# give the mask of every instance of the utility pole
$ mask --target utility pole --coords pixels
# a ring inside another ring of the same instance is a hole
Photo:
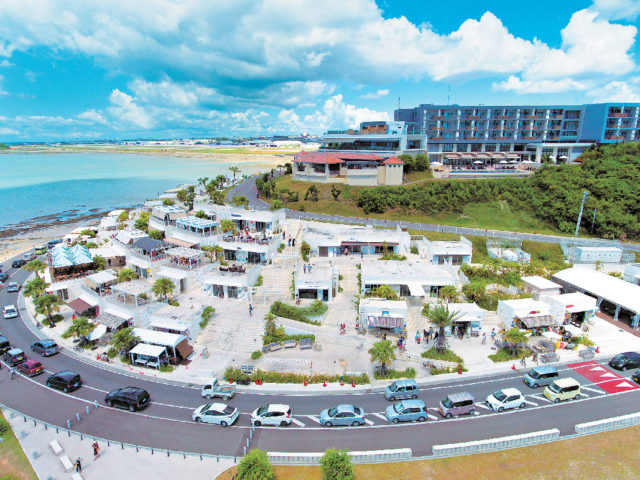
[[[589,193],[586,191],[583,192],[583,197],[579,214],[577,221],[575,232],[575,236],[577,237],[579,233],[580,224],[586,199]]]
[[[597,208],[594,208],[592,223],[591,229],[590,233],[593,234],[594,228],[595,223],[596,215]]]

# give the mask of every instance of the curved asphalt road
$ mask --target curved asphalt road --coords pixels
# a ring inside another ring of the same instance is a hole
[[[303,212],[286,209],[286,217],[307,220],[318,220],[359,225],[368,225],[393,228],[398,227],[417,230],[450,233],[462,235],[483,236],[494,238],[503,238],[525,240],[552,243],[560,243],[563,238],[575,238],[558,236],[482,229],[410,222],[364,218],[360,217],[349,217],[308,212]],[[247,197],[252,208],[259,210],[269,210],[269,204],[258,198],[255,186],[255,176],[249,178],[229,191],[226,197],[230,200],[234,195],[242,195]],[[625,248],[636,251],[640,251],[640,244],[624,243]]]
[[[81,360],[64,352],[42,360],[48,373],[30,379],[20,376],[11,381],[5,364],[0,373],[0,402],[35,418],[64,427],[67,419],[72,419],[72,428],[80,432],[114,440],[162,449],[229,455],[240,455],[250,429],[249,415],[252,410],[265,403],[285,403],[291,406],[296,423],[286,428],[258,428],[250,445],[270,451],[306,452],[323,450],[332,446],[354,450],[368,450],[410,447],[415,456],[429,455],[433,444],[453,443],[516,434],[557,427],[563,435],[573,433],[573,426],[577,423],[637,412],[640,388],[614,394],[605,393],[605,388],[610,382],[619,383],[625,381],[617,377],[595,384],[563,365],[561,375],[574,377],[589,389],[579,400],[556,405],[543,400],[541,389],[531,390],[522,383],[521,373],[512,372],[475,379],[462,379],[421,387],[419,395],[429,406],[430,419],[426,423],[391,425],[381,418],[390,402],[385,400],[382,393],[364,392],[306,395],[274,395],[255,393],[241,393],[228,402],[240,410],[240,418],[234,426],[224,429],[216,426],[195,424],[191,420],[192,409],[204,403],[197,388],[186,385],[170,385],[105,369],[103,365]],[[363,408],[367,414],[368,425],[353,428],[322,429],[315,419],[322,409],[340,403],[353,403]],[[105,407],[103,399],[106,392],[124,385],[139,386],[149,391],[153,403],[142,412],[131,413]],[[470,391],[476,399],[478,415],[450,420],[442,419],[434,408],[445,395],[456,391]],[[524,409],[499,414],[491,412],[480,404],[488,394],[505,387],[519,388],[526,396],[527,405]],[[0,321],[0,332],[29,356],[38,357],[30,352],[29,345],[37,338],[20,318]],[[44,383],[49,373],[67,369],[75,370],[82,375],[84,386],[70,395],[46,388]],[[0,292],[0,305],[17,304],[17,293]],[[22,283],[27,276],[26,272],[5,267],[15,281]],[[84,416],[85,407],[98,400],[102,408]],[[78,424],[74,419],[76,411],[83,419]]]

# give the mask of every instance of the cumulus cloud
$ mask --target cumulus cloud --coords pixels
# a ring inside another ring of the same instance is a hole
[[[80,113],[77,117],[82,120],[86,120],[87,122],[92,123],[104,125],[109,124],[103,113],[99,112],[94,109],[91,109],[84,112]]]
[[[634,79],[629,82],[623,81],[612,81],[600,87],[595,88],[589,91],[589,95],[593,97],[595,103],[603,102],[640,102],[640,83]]]
[[[386,89],[380,89],[375,92],[371,92],[366,94],[360,95],[360,98],[367,99],[376,99],[384,97],[388,95],[390,90]]]
[[[112,92],[109,98],[111,105],[107,111],[116,119],[118,123],[122,125],[144,130],[151,130],[155,125],[154,119],[147,110],[137,104],[133,97],[115,88]]]
[[[13,63],[9,62],[9,61],[5,59],[1,61],[0,62],[0,67],[8,67],[13,66]]]
[[[332,128],[348,128],[357,127],[362,121],[390,120],[389,115],[385,112],[380,112],[365,108],[359,108],[353,105],[344,103],[342,94],[338,94],[331,97],[325,101],[322,110],[317,110],[311,114],[305,115],[303,124],[299,127],[308,129],[312,131],[323,131]]]
[[[622,19],[631,20],[635,20],[640,14],[640,3],[636,0],[594,0],[591,9],[599,13],[604,18],[611,20],[618,20]]]
[[[523,80],[516,76],[512,75],[505,81],[493,83],[492,89],[499,91],[512,91],[521,94],[556,93],[571,90],[584,90],[588,88],[587,84],[567,78],[550,80]]]

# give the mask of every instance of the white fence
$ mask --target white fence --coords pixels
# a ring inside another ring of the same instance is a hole
[[[526,434],[516,435],[461,443],[441,445],[433,445],[432,452],[434,456],[447,456],[469,454],[517,447],[541,443],[559,439],[560,433],[558,429],[550,429]]]
[[[408,448],[400,449],[378,450],[368,451],[350,451],[348,454],[353,463],[378,463],[402,460],[409,460],[412,456],[412,450]],[[267,454],[270,461],[274,464],[300,464],[305,465],[318,464],[324,453],[290,453],[268,452]]]
[[[608,430],[640,424],[640,413],[636,413],[590,422],[575,425],[575,434],[587,434],[600,432]]]

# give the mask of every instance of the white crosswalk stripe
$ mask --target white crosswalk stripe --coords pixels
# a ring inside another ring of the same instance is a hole
[[[435,416],[430,414],[427,414],[428,418],[433,421],[437,421],[438,419],[439,418]]]
[[[374,425],[374,422],[370,420],[367,418],[365,418],[365,423],[368,425]]]
[[[579,396],[588,398],[591,397],[587,394],[583,392],[582,391],[579,395]]]
[[[549,403],[553,403],[545,397],[544,396],[534,395],[530,395],[530,397],[535,398],[535,399]]]
[[[319,424],[320,424],[320,421],[318,416],[311,415],[307,415],[306,417]]]
[[[605,392],[601,390],[598,390],[594,388],[583,386],[581,386],[581,390],[586,390],[590,392],[600,394],[604,394]]]
[[[301,427],[305,427],[305,424],[299,420],[295,418],[291,418],[292,422]]]
[[[538,404],[525,399],[525,403],[533,406],[538,406]]]
[[[383,420],[387,420],[386,419],[385,415],[378,413],[371,413],[371,415],[373,415]]]
[[[481,403],[475,403],[474,405],[477,407],[479,407],[487,410],[491,410],[491,408]]]

